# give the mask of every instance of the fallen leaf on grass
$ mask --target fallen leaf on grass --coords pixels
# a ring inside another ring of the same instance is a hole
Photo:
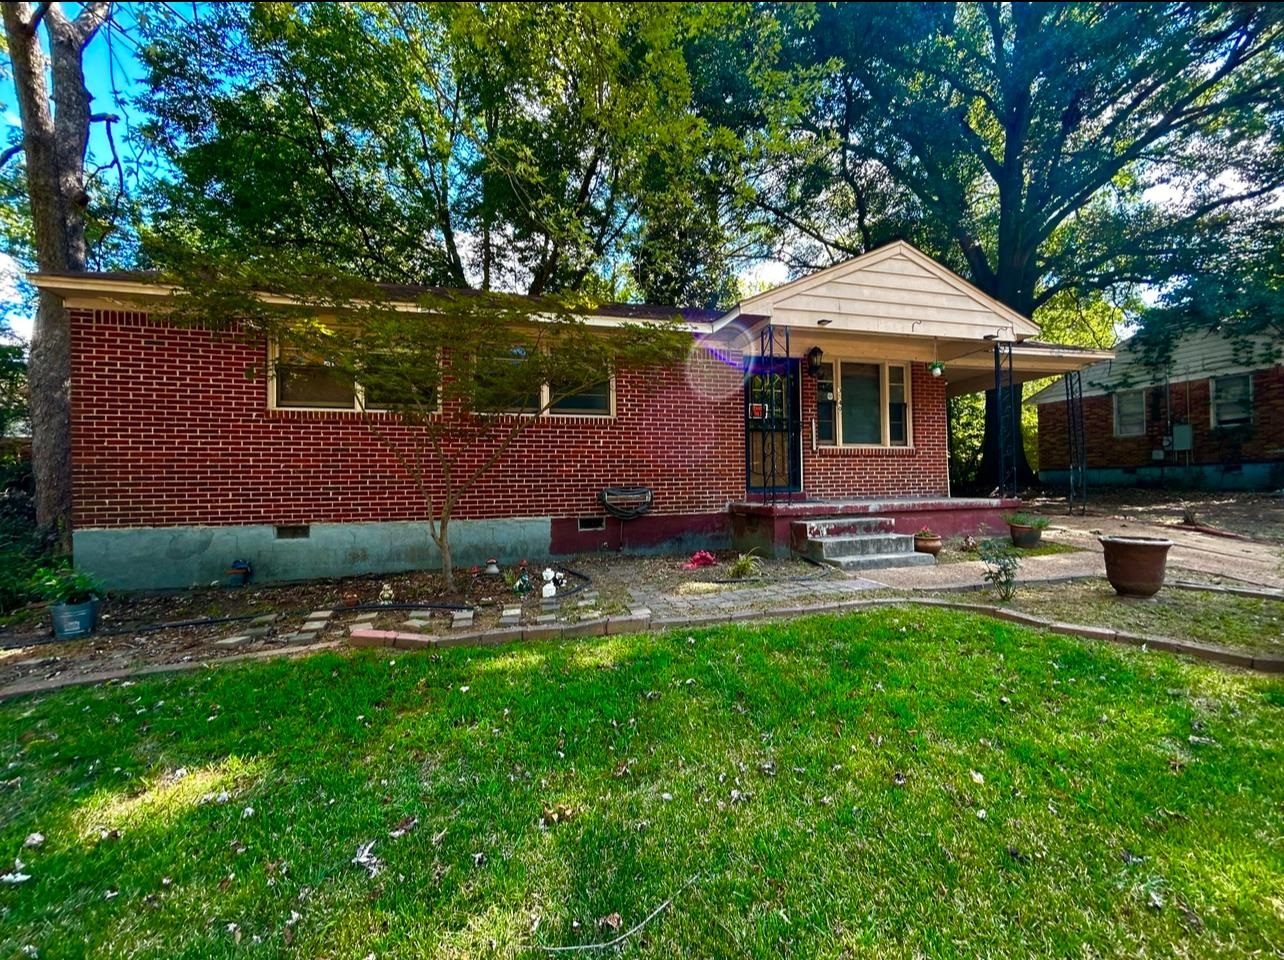
[[[613,931],[617,931],[622,927],[622,917],[618,912],[614,912],[599,919],[599,927]]]
[[[372,851],[376,841],[372,840],[364,844],[360,845],[351,863],[365,868],[369,873],[369,877],[373,878],[380,872],[382,865],[378,858],[374,856]]]
[[[411,816],[407,816],[392,830],[390,831],[389,836],[394,839],[398,839],[404,836],[413,830],[418,822],[417,817]]]
[[[973,782],[979,785],[984,784],[985,780],[984,775],[975,770],[970,771],[970,776]]]
[[[33,832],[27,836],[23,844],[24,848],[39,848],[44,842],[44,835],[38,832]]]
[[[541,828],[546,829],[550,826],[566,822],[577,816],[580,811],[575,807],[565,804],[557,804],[551,807],[544,807],[540,823]]]

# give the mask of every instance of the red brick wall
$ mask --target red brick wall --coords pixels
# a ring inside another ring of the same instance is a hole
[[[72,310],[73,522],[80,528],[105,527],[382,521],[422,519],[425,505],[412,480],[369,430],[360,413],[267,409],[266,345],[246,343],[233,335],[164,326],[137,312]],[[739,371],[707,358],[694,371],[682,368],[617,376],[615,419],[541,417],[457,506],[460,519],[535,516],[571,517],[601,515],[595,495],[606,485],[648,485],[654,489],[657,514],[717,513],[744,496],[744,439]],[[815,381],[804,377],[804,480],[809,497],[944,493],[947,481],[944,383],[916,364],[913,370],[915,448],[906,451],[810,451]],[[385,414],[377,426],[390,437],[406,437],[409,429]],[[480,445],[466,453],[465,463],[478,463],[490,450]]]
[[[1253,373],[1254,424],[1244,431],[1213,431],[1209,412],[1210,381],[1205,379],[1146,389],[1147,434],[1139,437],[1114,437],[1113,396],[1088,396],[1083,400],[1087,461],[1089,468],[1142,467],[1160,464],[1152,458],[1152,451],[1161,448],[1170,416],[1165,405],[1171,401],[1171,420],[1191,422],[1193,432],[1192,464],[1210,464],[1284,459],[1284,368],[1278,367]],[[1068,449],[1065,402],[1043,404],[1038,407],[1040,469],[1060,470],[1068,469]],[[1167,463],[1185,462],[1185,455],[1169,455]]]
[[[948,490],[948,460],[946,426],[946,385],[944,379],[931,376],[925,364],[913,363],[911,369],[913,446],[904,448],[852,449],[819,446],[812,451],[812,433],[816,407],[816,380],[808,375],[803,377],[803,483],[808,497],[820,498],[945,495]]]

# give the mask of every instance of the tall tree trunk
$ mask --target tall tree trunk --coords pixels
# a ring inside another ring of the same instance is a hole
[[[38,270],[45,272],[78,272],[86,267],[84,162],[90,123],[90,95],[85,86],[82,57],[84,47],[106,19],[110,3],[88,3],[74,20],[67,19],[58,4],[3,3],[2,13],[22,127],[27,181]],[[43,533],[57,536],[64,549],[71,548],[70,338],[68,313],[57,296],[40,294],[29,359],[29,383],[37,521]],[[49,39],[50,55],[41,48],[38,31],[43,23]]]

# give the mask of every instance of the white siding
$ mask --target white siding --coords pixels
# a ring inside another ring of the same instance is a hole
[[[1284,353],[1276,340],[1267,336],[1228,338],[1215,333],[1199,333],[1184,337],[1174,348],[1167,368],[1156,369],[1145,365],[1132,339],[1119,344],[1115,359],[1091,365],[1082,371],[1084,396],[1101,396],[1122,390],[1176,383],[1268,369],[1280,363]],[[1058,381],[1031,397],[1027,402],[1038,404],[1059,402],[1065,399],[1062,382]]]

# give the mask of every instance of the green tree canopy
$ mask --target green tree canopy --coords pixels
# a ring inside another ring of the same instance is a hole
[[[615,296],[631,292],[676,303],[708,302],[725,295],[732,272],[729,238],[735,235],[742,138],[703,117],[696,107],[688,58],[714,31],[746,29],[741,13],[696,5],[512,3],[480,4],[427,3],[303,4],[216,4],[194,22],[159,17],[148,45],[150,134],[175,172],[156,198],[155,229],[170,239],[220,255],[249,250],[294,250],[371,280],[544,293],[571,289]]]

